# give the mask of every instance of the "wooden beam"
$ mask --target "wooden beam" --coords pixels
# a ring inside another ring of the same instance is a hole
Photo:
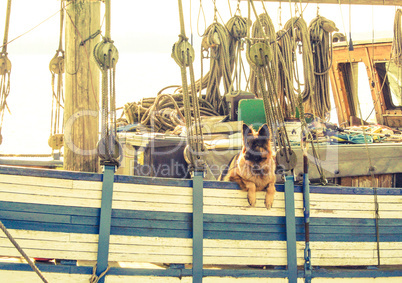
[[[350,5],[348,4],[357,5],[379,5],[392,6],[396,6],[401,5],[401,1],[399,0],[338,0],[290,0],[291,2],[296,3],[309,3],[330,4],[345,4]],[[289,1],[283,0],[284,1],[270,0],[263,0],[266,2],[276,2],[289,3]],[[245,1],[249,1],[247,0],[242,0]]]
[[[98,31],[100,26],[100,1],[79,0],[81,1],[69,1],[66,10],[66,27],[65,31],[66,43],[66,55],[65,94],[64,123],[65,142],[64,145],[64,169],[72,171],[98,172],[98,160],[96,147],[98,142],[99,120],[98,114],[99,88],[99,71],[97,66],[90,58],[93,49],[96,43],[99,42],[99,36],[86,41],[84,45],[82,42]]]

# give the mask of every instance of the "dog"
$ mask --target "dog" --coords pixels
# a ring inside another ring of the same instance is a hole
[[[272,149],[271,133],[269,127],[265,124],[257,131],[243,123],[242,131],[243,137],[243,146],[241,151],[233,157],[229,164],[219,177],[218,180],[236,182],[240,187],[242,189],[248,192],[247,198],[250,205],[255,207],[256,199],[256,191],[261,191],[266,189],[265,205],[268,210],[272,207],[274,199],[276,178],[275,173],[276,166],[275,161],[275,155]]]

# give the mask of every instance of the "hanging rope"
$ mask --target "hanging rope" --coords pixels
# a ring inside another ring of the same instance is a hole
[[[10,91],[10,83],[11,63],[7,56],[7,52],[8,36],[10,17],[11,11],[11,0],[8,0],[7,5],[6,18],[4,34],[4,38],[2,48],[0,55],[0,146],[2,143],[2,137],[1,133],[4,116],[4,112],[6,108],[10,112],[6,101]]]
[[[18,251],[24,258],[41,279],[42,281],[46,283],[48,282],[41,272],[36,266],[34,263],[28,256],[24,251],[19,245],[9,232],[2,222],[0,220],[0,228],[11,242]]]
[[[334,22],[320,16],[318,16],[310,22],[309,29],[310,41],[313,54],[314,72],[315,79],[314,92],[314,99],[316,107],[315,110],[315,114],[319,117],[325,120],[329,115],[331,108],[329,86],[329,71],[332,65],[332,32],[339,31]]]
[[[205,170],[205,163],[202,158],[202,152],[205,150],[204,147],[203,137],[201,127],[201,123],[200,110],[195,83],[193,66],[194,56],[194,51],[185,34],[184,19],[182,5],[182,1],[178,0],[179,7],[180,25],[181,32],[180,33],[178,42],[175,43],[172,50],[172,57],[179,66],[181,70],[182,83],[186,131],[187,147],[185,151],[185,156],[189,164],[189,169],[196,172],[201,172]],[[188,88],[187,75],[187,67],[189,68],[190,76],[191,97],[193,102],[192,109],[190,103],[190,96]],[[192,124],[192,115],[194,118],[194,124]]]
[[[239,15],[235,15],[229,19],[225,26],[217,22],[217,10],[215,5],[214,12],[216,21],[207,28],[203,36],[201,51],[206,54],[206,58],[210,58],[210,70],[201,78],[195,82],[195,91],[198,92],[206,88],[206,93],[205,100],[212,105],[215,111],[222,115],[226,115],[228,111],[225,97],[220,92],[220,84],[223,78],[224,94],[229,93],[232,85],[232,77],[234,69],[236,54],[241,46],[240,41],[247,35],[247,20]],[[183,89],[179,89],[178,92],[183,92]],[[192,93],[191,88],[188,93]]]
[[[110,37],[110,0],[106,0],[105,5],[106,31],[102,41],[95,45],[93,52],[94,59],[101,71],[102,77],[102,92],[101,125],[101,139],[98,144],[98,153],[101,160],[101,165],[110,165],[119,166],[119,161],[121,154],[121,148],[117,139],[116,127],[115,84],[115,72],[118,59],[118,51]]]
[[[301,94],[304,102],[309,101],[314,109],[314,100],[309,98],[313,97],[315,81],[314,74],[314,66],[312,54],[311,46],[306,23],[302,17],[294,17],[286,22],[285,27],[284,25],[285,30],[289,30],[289,33],[292,38],[301,45],[302,59],[303,64],[304,84],[304,89]],[[292,51],[294,58],[296,53],[296,45],[292,45],[293,49]],[[301,81],[297,81],[298,84],[301,85]]]
[[[265,42],[264,33],[266,35],[268,42],[265,43],[270,45],[273,52],[272,57],[273,60],[270,65],[274,74],[274,81],[276,81],[277,58],[276,54],[277,50],[277,46],[275,42],[275,31],[274,26],[271,19],[268,14],[264,13],[259,15],[259,22],[255,21],[253,25],[251,34],[252,38],[252,43],[254,44],[258,42]],[[257,76],[254,69],[250,69],[250,91],[255,94],[257,98],[262,98],[262,90],[257,86],[259,85],[258,81]],[[273,44],[270,43],[273,42]]]
[[[59,46],[54,57],[50,60],[49,68],[52,75],[52,79],[51,83],[52,87],[52,103],[50,135],[48,142],[49,145],[52,149],[52,155],[56,149],[59,151],[63,145],[64,138],[63,133],[63,121],[61,118],[62,113],[61,108],[63,108],[64,99],[63,88],[64,59],[64,54],[62,40],[63,30],[65,1],[61,1],[60,16],[60,27]],[[55,81],[57,81],[57,88],[55,92]]]
[[[393,34],[394,32],[393,39],[392,48],[391,59],[397,66],[401,68],[402,66],[402,10],[398,9],[395,14],[394,23]]]
[[[273,52],[270,46],[268,38],[264,31],[263,26],[257,14],[253,1],[249,0],[249,2],[254,12],[264,40],[253,44],[250,39],[248,41],[247,56],[250,66],[254,69],[262,95],[267,123],[270,127],[272,132],[275,133],[278,140],[278,145],[279,147],[277,157],[278,164],[281,164],[285,170],[292,170],[296,164],[295,153],[292,151],[288,136],[285,128],[284,117],[280,106],[280,102],[277,93],[277,84],[274,78],[274,69],[272,65],[273,59]]]

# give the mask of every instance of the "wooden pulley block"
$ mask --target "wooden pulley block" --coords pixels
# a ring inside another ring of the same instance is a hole
[[[53,57],[49,64],[49,68],[52,73],[57,74],[63,74],[64,72],[64,56],[56,56],[58,57]]]
[[[59,150],[63,147],[64,143],[64,135],[62,134],[53,134],[55,135],[51,135],[48,140],[48,145],[54,150]]]
[[[173,45],[172,53],[172,57],[176,62],[179,66],[189,66],[191,60],[191,63],[194,62],[194,57],[195,59],[194,53],[194,49],[192,45],[187,41],[180,40]],[[190,60],[188,60],[187,53],[189,53]]]
[[[121,145],[117,139],[112,136],[108,138],[103,138],[98,142],[97,147],[98,156],[100,157],[101,161],[101,162],[105,162],[114,163],[117,167],[120,162],[123,156],[123,150]]]
[[[251,46],[249,52],[249,58],[254,65],[259,66],[263,66],[268,62],[272,60],[272,53],[271,48],[268,44],[261,42],[260,42]]]
[[[293,150],[287,151],[287,156],[286,158],[285,150],[284,148],[277,150],[276,156],[277,168],[282,170],[287,171],[291,170],[295,168],[297,164],[297,158],[296,154]]]
[[[7,56],[2,56],[1,54],[0,61],[0,75],[4,75],[11,72],[11,62],[8,58]]]
[[[116,64],[119,58],[118,50],[117,49],[112,42],[107,42],[103,41],[95,45],[93,54],[95,59],[102,68],[107,69],[115,67]]]

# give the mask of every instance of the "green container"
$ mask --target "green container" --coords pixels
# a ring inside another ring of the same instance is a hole
[[[252,125],[255,130],[258,130],[260,126],[267,122],[266,121],[264,106],[263,101],[262,99],[242,99],[244,100],[240,100],[238,108],[238,121],[242,121],[248,126]]]

